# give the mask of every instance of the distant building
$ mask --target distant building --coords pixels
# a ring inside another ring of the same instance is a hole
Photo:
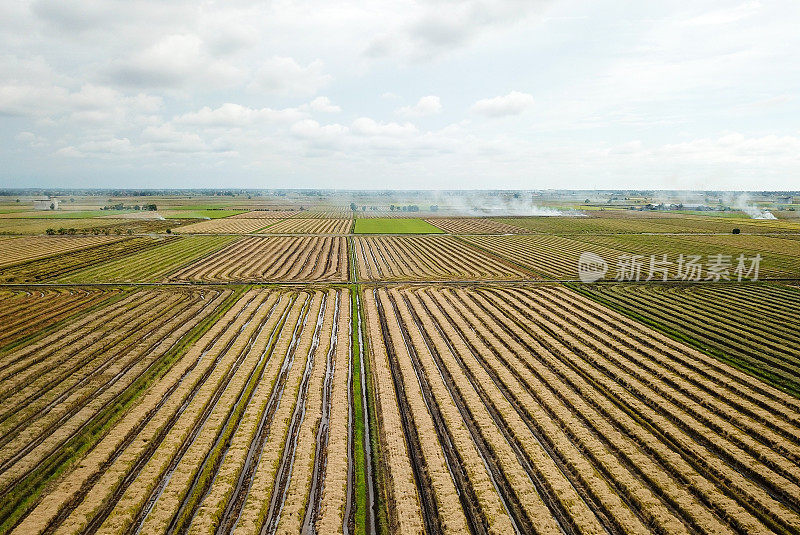
[[[34,199],[34,210],[59,210],[59,200],[52,198],[45,199]]]

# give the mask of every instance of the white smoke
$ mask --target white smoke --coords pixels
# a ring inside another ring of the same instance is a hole
[[[506,192],[462,192],[458,193],[448,192],[434,192],[434,204],[438,204],[449,215],[472,216],[586,216],[577,210],[563,210],[538,204],[531,193],[519,192],[514,194]]]
[[[765,220],[774,220],[778,218],[767,209],[761,209],[753,204],[750,200],[749,196],[745,194],[737,196],[734,203],[734,207],[742,211],[752,219]]]

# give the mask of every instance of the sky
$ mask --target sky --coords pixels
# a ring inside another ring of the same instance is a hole
[[[459,189],[601,189],[800,190],[800,3],[795,0],[734,1],[500,0],[245,1],[17,0],[0,3],[0,187]]]

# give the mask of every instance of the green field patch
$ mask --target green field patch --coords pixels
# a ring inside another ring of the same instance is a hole
[[[397,219],[387,218],[385,219],[376,218],[372,219],[357,219],[355,222],[355,233],[360,234],[435,234],[444,233],[444,231],[421,219]]]

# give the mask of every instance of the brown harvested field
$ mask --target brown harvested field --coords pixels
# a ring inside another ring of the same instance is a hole
[[[525,270],[501,259],[471,246],[456,238],[448,236],[372,236],[353,238],[359,278],[367,281],[384,280],[459,280],[504,280],[527,279],[531,277]]]
[[[295,237],[275,236],[273,237],[245,237],[173,273],[169,278],[174,281],[208,281],[215,282],[238,281],[271,281],[275,280],[296,281],[346,281],[348,276],[348,259],[346,238],[333,236],[323,237]]]
[[[522,228],[495,220],[486,218],[455,218],[431,218],[425,219],[427,222],[451,234],[519,234],[529,232]]]
[[[120,237],[102,236],[33,236],[29,237],[0,237],[0,267],[72,251],[120,240]]]
[[[325,219],[321,218],[309,219],[293,218],[280,221],[265,228],[259,233],[274,233],[278,234],[283,233],[310,234],[348,234],[352,226],[352,219]]]
[[[800,402],[795,398],[560,286],[529,289],[440,289],[434,288],[366,290],[363,298],[373,353],[372,361],[386,482],[384,493],[392,531],[457,531],[482,526],[490,532],[510,532],[511,521],[523,533],[739,533],[796,532],[800,527],[800,445]]]
[[[278,219],[273,220],[269,219],[234,219],[234,216],[229,218],[213,219],[191,224],[175,229],[174,232],[179,233],[212,234],[218,233],[223,234],[244,234],[255,233],[264,228],[279,221]]]
[[[8,403],[0,415],[0,485],[11,499],[24,498],[18,514],[11,522],[15,533],[67,532],[134,533],[175,532],[185,533],[248,532],[298,533],[304,525],[326,526],[324,533],[342,532],[348,485],[348,373],[350,358],[350,298],[348,290],[286,292],[262,289],[233,294],[229,291],[195,289],[133,293],[98,313],[86,315],[65,330],[4,355],[0,391]],[[149,372],[132,406],[112,419],[107,433],[92,433],[94,421],[109,414]],[[36,483],[35,476],[51,466],[62,466],[63,473],[37,495],[19,495]],[[69,447],[80,436],[89,448],[79,452]],[[154,376],[150,372],[168,360],[169,364]],[[183,341],[188,344],[178,353],[169,352]],[[59,345],[45,355],[42,348]],[[68,360],[57,359],[60,354],[73,355]],[[191,337],[207,317],[210,321]],[[9,366],[26,371],[13,374]],[[53,398],[66,400],[54,407]]]
[[[20,339],[35,335],[47,327],[120,294],[118,290],[89,289],[79,288],[63,288],[58,289],[6,290],[0,293],[0,325],[4,325],[0,333],[0,348]]]

